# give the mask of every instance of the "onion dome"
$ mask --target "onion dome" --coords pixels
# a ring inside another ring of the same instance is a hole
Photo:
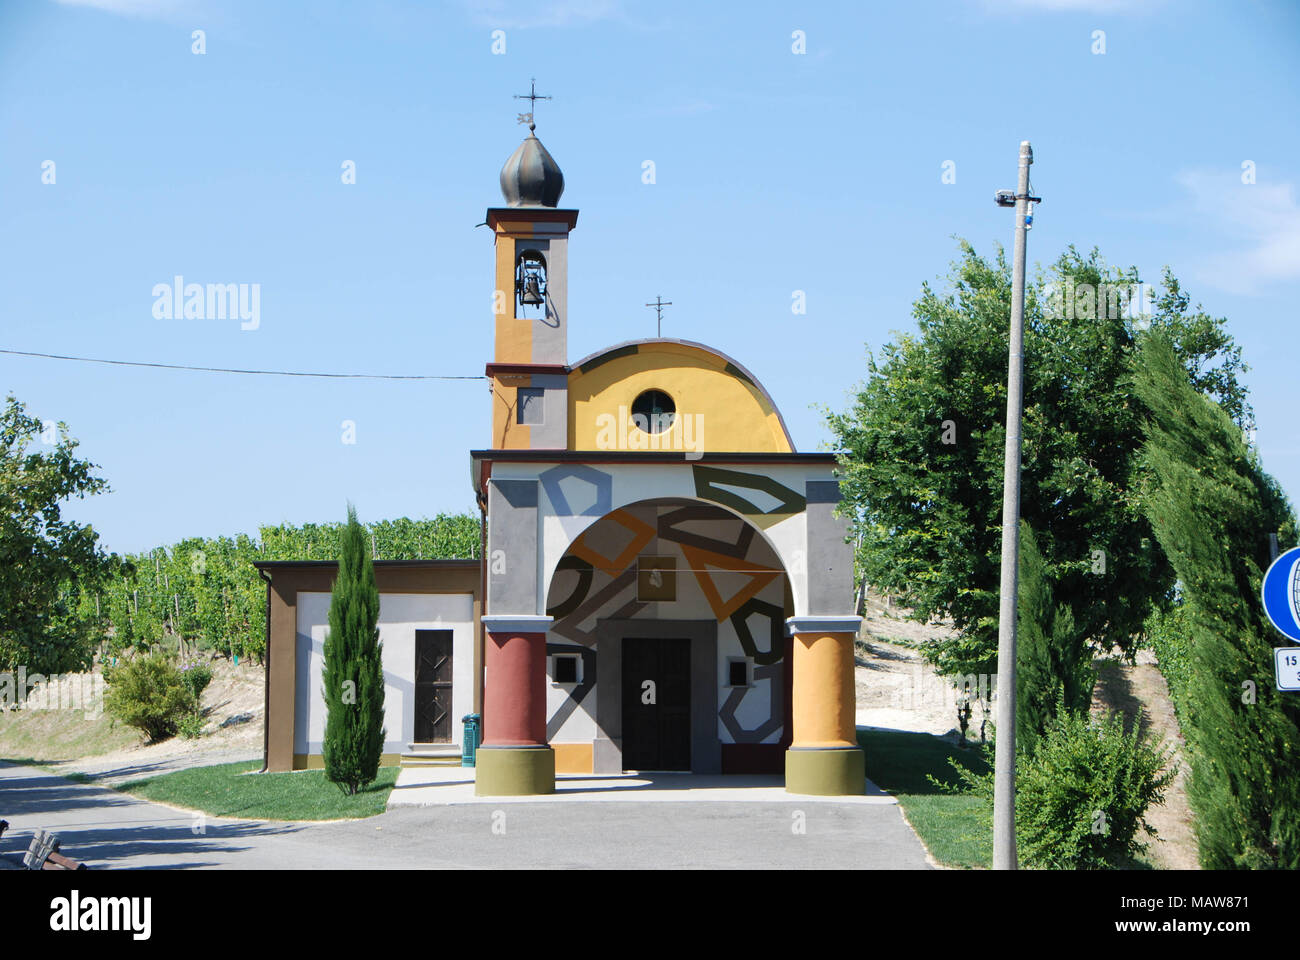
[[[529,136],[523,141],[506,162],[501,171],[500,184],[507,205],[511,207],[556,207],[564,189],[564,178],[558,164],[531,131]]]

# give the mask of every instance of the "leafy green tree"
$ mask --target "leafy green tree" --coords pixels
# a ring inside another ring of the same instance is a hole
[[[103,552],[92,527],[64,519],[61,504],[75,497],[80,499],[107,490],[106,481],[94,474],[96,465],[76,457],[77,442],[68,436],[65,424],[59,423],[49,452],[33,452],[30,447],[43,432],[42,421],[27,414],[24,405],[10,394],[0,418],[0,670],[10,671],[23,664],[31,672],[50,674],[87,669],[94,653],[95,632],[80,615],[82,594],[93,593],[114,562]]]
[[[345,794],[352,795],[376,778],[386,732],[383,725],[385,695],[381,645],[377,626],[380,602],[365,532],[357,520],[354,508],[349,504],[347,523],[340,536],[338,572],[334,583],[323,651],[323,692],[327,715],[322,750],[327,779],[339,785]]]
[[[1167,338],[1152,336],[1143,344],[1136,373],[1136,390],[1148,412],[1145,463],[1150,475],[1145,505],[1155,534],[1178,579],[1181,602],[1174,626],[1186,631],[1185,642],[1174,647],[1187,658],[1177,672],[1183,729],[1192,762],[1187,795],[1195,813],[1201,863],[1208,868],[1300,868],[1300,702],[1273,688],[1272,649],[1278,638],[1264,616],[1259,596],[1262,576],[1269,562],[1268,532],[1276,532],[1284,544],[1295,542],[1295,518],[1277,483],[1265,473],[1228,412],[1205,398],[1189,380],[1180,356]]]
[[[905,600],[918,619],[951,618],[958,631],[953,639],[934,644],[927,653],[947,675],[993,672],[996,660],[1007,355],[1011,270],[1002,251],[990,262],[964,242],[945,294],[926,285],[914,307],[918,331],[899,335],[868,360],[868,374],[847,412],[827,417],[841,457],[842,504],[857,533],[857,568],[869,583]],[[1022,515],[1032,524],[1058,598],[1068,604],[1078,637],[1098,648],[1133,651],[1150,608],[1168,597],[1174,574],[1154,537],[1137,495],[1142,410],[1131,385],[1130,360],[1138,332],[1127,292],[1141,281],[1135,268],[1124,271],[1108,267],[1095,250],[1085,257],[1070,247],[1026,292],[1026,380],[1023,438]],[[1223,321],[1191,309],[1175,278],[1166,270],[1161,291],[1149,308],[1150,328],[1167,333],[1198,391],[1219,401],[1244,424],[1251,416],[1238,375],[1245,367]],[[1079,291],[1120,290],[1116,298],[1085,296]],[[1074,292],[1062,310],[1053,289]]]
[[[1046,562],[1039,548],[1032,527],[1023,519],[1021,523],[1017,655],[1017,749],[1031,750],[1038,737],[1045,733],[1060,707],[1076,715],[1088,711],[1095,682],[1091,651],[1076,629],[1070,606],[1056,602]]]

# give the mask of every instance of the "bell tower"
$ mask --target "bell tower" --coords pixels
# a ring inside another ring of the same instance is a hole
[[[525,114],[531,132],[501,168],[500,183],[506,206],[489,208],[485,220],[495,235],[495,282],[493,299],[494,357],[485,370],[491,386],[493,407],[491,448],[499,449],[564,449],[567,444],[567,267],[569,234],[576,225],[578,210],[557,208],[565,181],[558,165],[536,136],[531,114]]]

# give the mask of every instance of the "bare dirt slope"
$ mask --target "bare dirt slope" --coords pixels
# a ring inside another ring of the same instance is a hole
[[[214,676],[202,698],[207,720],[203,735],[195,741],[177,737],[149,746],[136,730],[114,722],[105,712],[95,716],[81,710],[11,711],[0,719],[0,758],[28,759],[64,774],[82,774],[97,781],[114,783],[191,766],[260,758],[263,750],[264,676],[263,666],[247,660],[236,666],[224,658],[209,661]]]
[[[907,611],[887,604],[883,598],[872,594],[869,598],[858,643],[855,674],[858,725],[930,733],[937,736],[958,736],[958,722],[956,713],[957,691],[948,681],[941,679],[915,646],[951,634],[951,629],[941,624],[924,624],[905,619]],[[971,719],[972,734],[977,737],[981,717],[977,708]]]
[[[1168,869],[1199,869],[1192,816],[1186,797],[1187,762],[1186,747],[1175,716],[1166,681],[1149,653],[1143,652],[1138,655],[1136,664],[1127,664],[1118,659],[1097,660],[1098,683],[1093,696],[1093,711],[1114,710],[1122,712],[1129,724],[1137,720],[1140,732],[1153,743],[1169,749],[1179,766],[1178,773],[1166,791],[1165,802],[1148,810],[1147,819],[1158,835],[1158,839],[1146,838],[1150,844],[1148,856],[1154,865]]]

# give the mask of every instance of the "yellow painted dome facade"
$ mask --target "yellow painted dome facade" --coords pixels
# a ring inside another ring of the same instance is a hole
[[[793,453],[794,448],[780,414],[766,391],[742,366],[715,349],[689,341],[657,339],[630,342],[596,353],[574,365],[568,375],[568,449],[581,451],[667,449],[709,452]],[[673,411],[671,426],[661,431],[646,428],[645,419],[636,417],[653,399],[666,399]]]

